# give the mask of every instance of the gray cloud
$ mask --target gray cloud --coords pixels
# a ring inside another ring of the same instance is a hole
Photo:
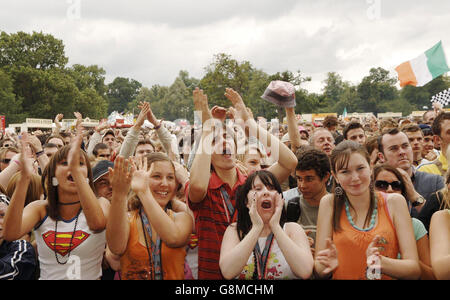
[[[321,83],[327,72],[339,72],[345,79],[355,83],[368,75],[370,68],[379,66],[391,70],[397,65],[420,54],[441,39],[446,47],[450,41],[448,31],[450,23],[450,2],[434,0],[429,1],[345,0],[338,1],[326,0],[317,1],[275,0],[212,0],[124,1],[50,0],[32,1],[16,0],[3,3],[0,11],[1,29],[8,32],[25,31],[43,31],[63,40],[66,46],[66,54],[70,59],[69,64],[97,64],[106,70],[108,82],[119,76],[134,78],[149,87],[154,84],[171,85],[180,70],[186,70],[198,79],[204,75],[204,67],[212,61],[213,55],[222,52],[232,55],[234,59],[250,61],[255,67],[270,73],[287,70],[301,70],[303,74],[313,77],[313,82],[305,85],[313,91],[320,91]]]

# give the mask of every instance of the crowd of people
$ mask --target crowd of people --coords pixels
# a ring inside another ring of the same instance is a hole
[[[84,130],[82,114],[75,113],[76,125],[74,129],[61,130],[62,114],[55,117],[56,127],[50,132],[36,131],[2,134],[0,148],[0,279],[178,280],[271,279],[450,279],[450,171],[448,167],[450,136],[450,114],[439,107],[426,112],[421,120],[363,118],[350,120],[328,116],[320,123],[298,120],[293,105],[285,105],[286,124],[274,126],[255,117],[235,90],[227,88],[224,95],[230,102],[230,107],[209,107],[207,95],[197,87],[193,92],[194,107],[201,117],[202,125],[168,128],[153,113],[149,103],[143,101],[133,127],[126,129],[113,128],[105,121],[92,130]],[[273,100],[292,102],[281,86],[270,93]],[[145,119],[153,125],[151,129],[143,126]]]

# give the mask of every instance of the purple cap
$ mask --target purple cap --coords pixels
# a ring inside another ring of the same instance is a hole
[[[266,89],[264,94],[260,97],[270,102],[275,104],[275,105],[287,108],[291,108],[296,106],[295,97],[295,89],[292,83],[282,81],[272,81]]]

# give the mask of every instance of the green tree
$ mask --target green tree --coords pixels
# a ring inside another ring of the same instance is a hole
[[[126,110],[129,103],[136,99],[142,86],[142,84],[135,80],[121,77],[117,77],[108,85],[107,98],[109,104],[108,107],[108,113],[115,111],[122,112]]]
[[[323,81],[324,87],[323,89],[324,103],[327,107],[332,107],[338,103],[341,99],[346,87],[345,84],[340,75],[334,72],[327,73],[327,78]]]
[[[168,91],[168,87],[158,85],[154,85],[150,88],[144,87],[141,88],[139,93],[136,98],[136,99],[129,103],[128,110],[136,115],[140,112],[138,106],[140,102],[149,102],[151,106],[153,112],[157,118],[162,118],[165,114],[165,110],[164,112],[165,106],[161,103]]]
[[[361,83],[357,86],[357,93],[360,100],[356,108],[358,111],[378,113],[383,110],[379,106],[380,104],[385,103],[398,99],[398,92],[395,86],[397,81],[395,78],[389,77],[389,71],[379,67],[380,68],[372,68],[369,75],[363,78]]]
[[[206,74],[200,81],[200,87],[205,91],[208,96],[208,100],[211,106],[216,105],[227,107],[230,105],[229,101],[224,97],[225,88],[232,88],[240,94],[246,102],[246,91],[249,89],[250,75],[253,69],[249,61],[240,62],[230,57],[232,56],[222,53],[221,53],[214,56],[214,61],[205,68]]]
[[[80,92],[80,96],[76,99],[75,106],[75,110],[81,113],[83,117],[88,117],[92,119],[101,119],[107,117],[107,111],[108,105],[106,99],[98,94],[96,90],[92,88],[85,88]]]
[[[76,64],[71,67],[67,69],[68,74],[74,79],[77,87],[81,92],[85,89],[94,89],[98,95],[106,98],[106,93],[108,89],[107,85],[105,83],[105,75],[106,73],[104,69],[96,65],[87,66]]]
[[[16,97],[13,91],[13,82],[9,75],[0,69],[0,114],[6,116],[6,124],[15,123],[20,122],[24,117],[22,110],[22,104],[19,98]]]
[[[52,68],[64,68],[68,61],[68,59],[65,55],[63,42],[48,34],[34,32],[30,34],[23,32],[19,32],[12,34],[8,34],[5,32],[0,32],[0,67],[4,68],[26,66],[36,69],[45,70]]]

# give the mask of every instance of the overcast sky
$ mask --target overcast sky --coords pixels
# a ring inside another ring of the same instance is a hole
[[[118,76],[136,79],[148,88],[154,84],[169,85],[174,81],[180,70],[187,70],[192,77],[201,78],[204,74],[204,69],[213,59],[214,54],[225,52],[239,61],[248,60],[255,67],[270,74],[287,70],[294,72],[300,69],[305,76],[312,76],[312,82],[303,86],[311,92],[321,92],[326,72],[337,72],[347,81],[357,83],[368,74],[371,67],[382,67],[394,72],[395,66],[420,54],[442,39],[447,56],[450,45],[450,1],[438,0],[421,1],[417,0],[277,0],[59,0],[0,0],[0,30],[10,33],[40,31],[51,34],[64,42],[69,64],[98,65],[106,70],[106,83]]]

